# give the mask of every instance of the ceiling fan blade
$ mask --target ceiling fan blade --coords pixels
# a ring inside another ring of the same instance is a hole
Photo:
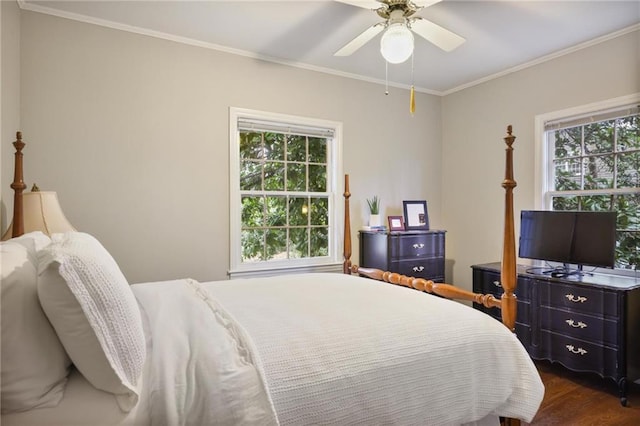
[[[417,17],[411,22],[410,27],[414,32],[427,40],[443,50],[449,52],[453,50],[465,42],[464,38],[432,22],[420,17]]]
[[[335,0],[335,1],[367,9],[371,10],[380,8],[382,5],[379,1],[375,0]]]
[[[334,53],[334,56],[349,56],[373,38],[378,34],[385,28],[383,23],[379,23],[370,27],[363,32],[340,49]]]

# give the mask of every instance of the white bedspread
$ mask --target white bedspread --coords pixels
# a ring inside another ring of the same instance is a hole
[[[520,418],[529,423],[539,407],[544,391],[539,375],[521,344],[504,326],[487,315],[459,303],[367,279],[337,274],[309,274],[197,284],[188,279],[131,286],[142,308],[148,342],[146,362],[140,404],[130,413],[121,413],[111,395],[92,388],[82,377],[71,378],[62,403],[57,407],[2,416],[2,425],[209,425],[347,425],[434,425],[483,424],[499,415]]]
[[[362,278],[337,274],[307,274],[280,277],[275,280],[249,279],[204,284],[209,291],[242,326],[254,341],[280,425],[336,424],[453,425],[477,421],[490,414],[518,418],[530,422],[541,404],[544,388],[536,369],[522,345],[502,324],[487,315],[462,304],[411,290]]]

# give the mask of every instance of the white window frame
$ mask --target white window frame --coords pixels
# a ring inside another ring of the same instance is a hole
[[[629,95],[610,99],[576,107],[564,109],[535,116],[534,129],[535,144],[534,191],[534,203],[535,209],[544,210],[551,210],[551,189],[553,185],[552,177],[549,171],[553,169],[553,155],[549,151],[550,144],[546,136],[545,127],[548,122],[571,118],[587,117],[591,114],[606,110],[619,108],[636,103],[640,103],[640,92]],[[597,268],[597,272],[619,275],[627,275],[634,276],[638,271],[615,269]],[[608,194],[616,190],[607,190]]]
[[[338,272],[342,270],[342,248],[343,232],[342,213],[344,209],[343,191],[342,130],[342,123],[333,121],[233,107],[229,108],[230,187],[230,267],[228,274],[232,279],[256,276],[268,276],[285,273],[312,272]],[[242,263],[241,226],[240,158],[238,120],[251,120],[276,123],[280,125],[305,126],[331,129],[335,135],[327,146],[329,207],[329,253],[327,257],[276,260]]]

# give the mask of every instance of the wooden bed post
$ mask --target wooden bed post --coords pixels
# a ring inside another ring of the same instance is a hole
[[[26,187],[23,178],[23,155],[22,150],[26,144],[22,140],[22,134],[18,131],[16,134],[16,139],[13,144],[16,150],[15,155],[14,182],[9,186],[14,190],[14,202],[13,215],[12,230],[11,234],[12,238],[20,236],[24,233],[23,208],[23,192]]]
[[[345,173],[344,202],[345,203],[344,210],[344,232],[343,245],[344,243],[343,252],[344,259],[343,264],[343,274],[351,274],[351,259],[352,251],[350,219],[350,208],[349,199],[351,195],[349,191],[349,175]]]
[[[505,190],[505,200],[504,233],[503,250],[501,270],[501,284],[504,291],[501,297],[502,302],[502,307],[501,314],[503,323],[514,333],[517,311],[517,299],[514,293],[517,282],[515,242],[513,202],[513,190],[517,184],[514,179],[513,174],[513,144],[516,138],[512,133],[512,125],[507,126],[507,135],[504,139],[507,146],[506,151],[506,157],[505,178],[502,185]]]

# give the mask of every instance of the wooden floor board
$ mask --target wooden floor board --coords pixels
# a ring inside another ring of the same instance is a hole
[[[617,387],[611,379],[603,379],[593,374],[571,372],[560,365],[546,362],[535,362],[545,385],[545,395],[539,411],[531,423],[522,423],[526,425],[544,426],[548,425],[579,426],[640,426],[640,385],[634,384],[629,385],[628,406],[624,408],[620,403]]]

